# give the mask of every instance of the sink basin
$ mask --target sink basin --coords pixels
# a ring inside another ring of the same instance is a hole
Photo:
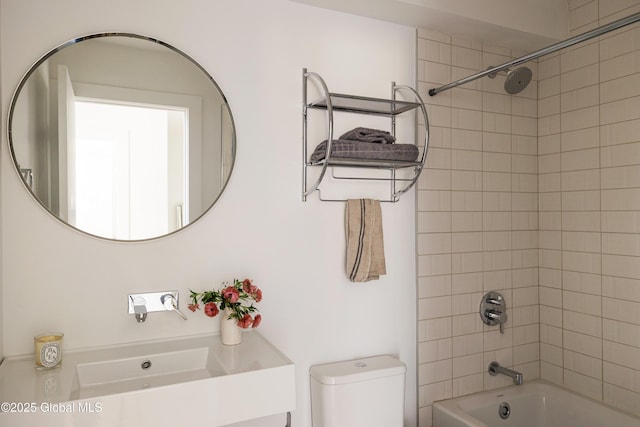
[[[6,358],[0,365],[0,402],[29,402],[30,411],[0,412],[0,425],[9,427],[30,426],[40,423],[52,427],[133,425],[137,426],[180,425],[190,424],[195,414],[206,414],[206,426],[220,426],[292,411],[295,407],[295,365],[256,331],[243,331],[243,343],[235,346],[223,346],[217,335],[79,351],[65,351],[62,367],[50,370],[36,371],[33,357]],[[247,405],[246,396],[250,396],[251,405]]]
[[[161,353],[150,354],[133,357],[96,362],[80,363],[76,365],[76,375],[73,388],[70,399],[80,399],[149,388],[209,378],[215,376],[224,375],[224,371],[214,358],[209,359],[209,347],[198,348]]]

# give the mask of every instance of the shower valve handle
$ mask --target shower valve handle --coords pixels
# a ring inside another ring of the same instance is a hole
[[[504,298],[500,293],[491,291],[482,298],[480,305],[480,315],[484,323],[490,326],[499,325],[501,334],[504,334],[504,326],[507,320],[506,307],[506,303]]]

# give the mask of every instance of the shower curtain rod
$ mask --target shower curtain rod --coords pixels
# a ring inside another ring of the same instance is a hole
[[[470,82],[477,79],[512,67],[538,58],[545,55],[555,52],[559,50],[582,42],[609,32],[640,21],[640,12],[586,32],[546,47],[534,52],[510,61],[503,64],[471,75],[440,87],[430,89],[428,93],[432,97],[439,93]]]

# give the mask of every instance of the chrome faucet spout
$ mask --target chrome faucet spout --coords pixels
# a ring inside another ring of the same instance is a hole
[[[139,312],[135,313],[135,317],[137,322],[140,323],[144,322],[146,320],[147,314],[146,312]]]
[[[134,298],[130,296],[133,306],[136,321],[139,323],[145,322],[147,315],[146,301],[142,298],[138,297],[139,298]]]
[[[521,385],[524,381],[523,374],[519,372],[500,366],[498,362],[494,361],[489,364],[488,371],[490,375],[495,376],[499,374],[505,375],[511,377],[515,385]]]

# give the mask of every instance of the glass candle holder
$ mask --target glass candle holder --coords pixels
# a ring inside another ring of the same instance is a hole
[[[35,355],[35,363],[37,369],[48,369],[57,367],[61,363],[63,354],[62,350],[63,338],[63,333],[55,333],[51,333],[41,334],[34,337]]]

